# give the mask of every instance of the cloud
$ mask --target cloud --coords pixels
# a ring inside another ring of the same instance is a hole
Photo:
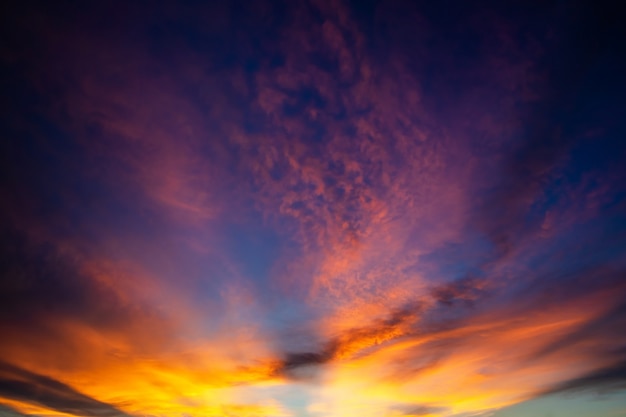
[[[152,326],[148,323],[160,322],[161,329],[165,332],[167,327],[166,320],[155,311],[128,299],[129,294],[122,293],[122,287],[118,287],[104,276],[93,276],[80,255],[69,250],[64,250],[46,241],[38,241],[30,237],[25,233],[5,229],[0,242],[1,247],[0,260],[3,277],[0,295],[0,324],[5,334],[20,334],[26,332],[45,334],[53,340],[62,336],[67,329],[66,324],[72,322],[95,328],[104,333],[114,334],[121,329],[129,329],[135,326]],[[155,342],[162,332],[154,331],[151,336]],[[139,333],[134,337],[130,334],[126,335],[138,342]]]
[[[15,366],[5,362],[0,362],[0,395],[12,399],[38,404],[60,412],[81,416],[98,417],[108,417],[127,416],[127,414],[121,411],[114,406],[97,400],[83,394],[69,386],[56,380]]]
[[[583,391],[606,392],[616,390],[618,391],[626,389],[626,362],[622,362],[615,363],[608,367],[601,369],[595,370],[587,374],[574,379],[569,380],[550,388],[538,395],[547,395],[572,392]]]
[[[2,365],[2,394],[20,404],[38,404],[61,412],[86,407],[92,415],[108,416],[117,407],[129,414],[282,415],[290,411],[324,415],[449,415],[484,412],[517,402],[537,393],[619,381],[623,361],[624,293],[622,256],[624,243],[620,174],[578,163],[580,149],[604,162],[606,138],[594,150],[582,133],[586,101],[585,88],[593,79],[594,62],[613,47],[617,16],[594,6],[546,6],[538,7],[462,6],[464,13],[396,0],[353,10],[348,3],[315,0],[281,4],[269,1],[243,8],[236,2],[205,6],[161,5],[147,11],[134,5],[16,7],[4,29],[15,39],[2,51],[9,90],[2,165],[2,213],[0,306],[1,354],[9,363]]]
[[[0,416],[5,417],[22,417],[26,415],[26,414],[21,413],[13,408],[9,406],[2,404],[0,404]]]
[[[277,366],[276,372],[289,376],[298,368],[313,365],[320,365],[339,360],[349,360],[360,355],[367,354],[367,351],[406,335],[412,332],[411,325],[418,321],[422,306],[417,304],[390,312],[388,318],[372,322],[366,326],[347,330],[325,343],[320,351],[311,352],[288,353],[285,357]]]
[[[449,283],[440,285],[432,290],[433,296],[438,302],[451,307],[455,302],[457,303],[461,302],[471,306],[472,302],[484,294],[481,287],[485,284],[481,280],[474,278],[468,278],[466,277]]]
[[[434,407],[423,405],[413,405],[404,407],[398,409],[405,413],[402,415],[411,416],[425,416],[440,415],[446,412],[446,409],[443,407]]]
[[[608,351],[614,349],[614,345],[618,346],[622,338],[615,336],[615,331],[623,326],[626,322],[626,307],[625,303],[619,303],[609,302],[611,308],[588,321],[553,343],[546,346],[539,352],[537,352],[535,357],[541,357],[547,355],[552,355],[560,351],[575,348],[576,344],[587,343],[590,341],[601,341],[609,344]],[[624,295],[626,292],[623,288],[619,288],[612,290],[619,295]],[[597,350],[604,350],[608,348],[602,344],[593,347]],[[625,272],[623,271],[615,275],[621,278]]]

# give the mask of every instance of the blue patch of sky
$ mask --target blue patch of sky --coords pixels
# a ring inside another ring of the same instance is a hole
[[[578,393],[553,395],[528,401],[496,411],[491,417],[626,417],[626,391],[602,394],[592,393]]]

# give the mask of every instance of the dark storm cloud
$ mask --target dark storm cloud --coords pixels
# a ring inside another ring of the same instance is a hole
[[[86,395],[63,383],[52,378],[23,369],[5,362],[0,362],[0,396],[41,406],[61,412],[79,416],[94,417],[121,417],[129,416],[114,406],[97,400]]]

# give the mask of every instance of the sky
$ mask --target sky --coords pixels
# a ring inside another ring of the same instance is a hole
[[[0,416],[163,417],[626,417],[626,207],[626,32],[616,4],[600,1],[234,0],[219,1],[7,1],[0,7],[0,69]]]

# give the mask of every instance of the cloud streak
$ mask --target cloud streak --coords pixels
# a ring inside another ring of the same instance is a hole
[[[20,400],[41,405],[63,413],[96,417],[108,417],[127,416],[127,414],[113,406],[96,400],[79,392],[67,385],[48,377],[34,373],[6,363],[0,363],[0,392],[2,396],[16,400]]]

